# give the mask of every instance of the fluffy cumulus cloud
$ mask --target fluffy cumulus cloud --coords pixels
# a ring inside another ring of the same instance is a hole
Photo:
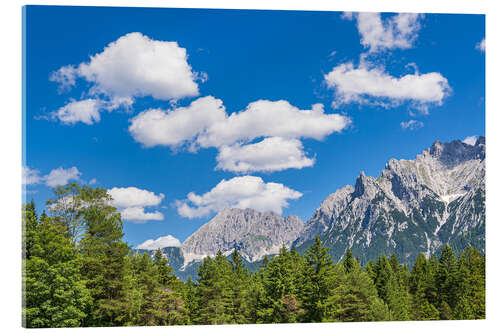
[[[164,197],[164,194],[161,193],[157,195],[152,192],[134,187],[119,188],[115,187],[107,191],[113,199],[113,205],[120,207],[147,206],[155,206],[160,204]]]
[[[477,140],[477,136],[469,136],[465,138],[462,142],[464,142],[466,144],[473,146],[475,145]]]
[[[121,106],[130,107],[136,97],[151,96],[156,99],[163,100],[177,100],[182,98],[195,96],[199,95],[197,80],[203,81],[206,76],[193,71],[187,60],[188,56],[186,50],[179,46],[177,42],[160,41],[151,39],[137,32],[125,35],[107,45],[102,52],[90,57],[90,61],[82,63],[76,66],[70,65],[64,66],[51,74],[50,80],[60,84],[60,90],[67,90],[76,85],[78,78],[84,79],[92,85],[88,93],[98,99],[104,99],[100,105],[94,99],[77,102],[73,101],[56,112],[66,115],[64,123],[70,123],[81,121],[88,124],[99,121],[99,114],[96,108],[103,107],[109,110],[115,109]],[[85,108],[86,112],[76,107]],[[92,105],[90,101],[94,101]]]
[[[138,223],[146,221],[154,220],[159,221],[165,219],[162,213],[158,211],[150,212],[145,212],[145,207],[129,207],[120,211],[121,217],[125,220]]]
[[[322,104],[314,104],[310,110],[301,110],[284,100],[276,101],[259,100],[248,105],[245,110],[228,115],[221,100],[208,96],[193,101],[189,106],[174,108],[169,110],[153,109],[144,111],[131,120],[129,131],[133,138],[146,147],[159,146],[167,146],[171,147],[188,146],[192,152],[200,148],[215,147],[219,149],[218,168],[231,171],[241,172],[282,170],[288,168],[301,168],[314,165],[314,160],[305,156],[300,138],[311,138],[319,140],[335,132],[340,132],[352,122],[346,115],[325,113]],[[258,138],[264,138],[261,142],[251,143]]]
[[[62,186],[67,184],[70,180],[79,181],[81,173],[75,166],[66,169],[61,167],[51,170],[50,173],[43,177],[46,185],[51,187],[58,186]]]
[[[485,40],[484,37],[482,41],[477,43],[475,47],[478,50],[482,52],[485,52],[486,45],[485,44]]]
[[[81,122],[88,125],[91,125],[100,121],[100,109],[102,102],[96,99],[87,99],[78,101],[73,100],[56,111],[52,113],[52,118],[57,119],[64,124],[74,124],[78,122]]]
[[[451,89],[446,78],[437,72],[422,74],[416,72],[413,74],[407,74],[400,77],[395,77],[386,72],[383,68],[371,66],[370,64],[362,63],[359,67],[355,67],[352,62],[341,64],[333,68],[333,70],[324,77],[328,88],[334,90],[335,98],[332,106],[337,107],[345,103],[378,104],[383,104],[389,102],[390,105],[398,105],[403,102],[411,102],[420,107],[425,107],[431,104],[441,105],[445,97],[449,95]]]
[[[314,166],[315,159],[307,157],[303,151],[303,146],[300,140],[294,139],[286,139],[279,137],[269,137],[257,143],[244,145],[236,144],[229,146],[222,146],[217,157],[217,169],[236,172],[273,171],[277,171],[292,168],[301,169],[307,167]]]
[[[270,137],[275,136],[287,138],[311,138],[319,140],[335,132],[339,132],[350,124],[351,120],[346,116],[338,114],[326,114],[322,104],[316,104],[312,106],[311,110],[301,110],[284,100],[274,101],[260,100],[249,104],[245,110],[239,112],[233,113],[222,122],[216,122],[200,135],[198,142],[202,147],[219,146],[232,144],[239,141],[249,141],[261,137]]]
[[[416,130],[423,127],[424,125],[424,123],[420,121],[412,119],[406,122],[401,122],[400,124],[402,129],[405,130],[412,130],[410,131]]]
[[[176,202],[178,211],[181,216],[189,218],[203,217],[226,208],[236,207],[237,208],[252,208],[261,211],[273,211],[281,215],[283,207],[288,207],[288,201],[300,198],[303,194],[281,184],[272,182],[266,183],[259,177],[251,176],[244,176],[242,177],[237,177],[227,180],[223,180],[207,193],[198,195],[193,192],[189,193],[186,200]]]
[[[152,251],[160,249],[167,247],[180,247],[181,245],[180,241],[176,238],[170,235],[166,235],[168,236],[163,236],[156,239],[149,239],[144,242],[136,247],[136,249],[143,250],[148,250]]]
[[[107,191],[112,198],[112,205],[117,207],[123,219],[133,222],[140,223],[151,220],[163,220],[164,218],[163,214],[159,211],[149,212],[145,212],[145,207],[157,206],[161,203],[165,196],[162,193],[158,194],[145,190],[134,187],[119,188],[115,187]]]
[[[194,142],[196,138],[214,124],[218,122],[223,122],[226,117],[225,109],[221,100],[211,96],[207,96],[193,101],[189,106],[176,108],[166,111],[159,109],[152,109],[142,112],[132,119],[129,128],[130,133],[136,141],[142,143],[144,146],[149,147],[160,145],[173,147],[182,145],[188,142]]]
[[[217,147],[233,144],[237,142],[247,142],[260,137],[267,137],[276,136],[290,138],[308,138],[321,139],[334,132],[339,132],[350,124],[351,120],[346,116],[338,114],[325,114],[321,104],[314,105],[311,110],[301,110],[293,106],[287,101],[274,101],[260,100],[252,103],[244,110],[227,116],[222,101],[210,96],[195,100],[189,107],[181,107],[166,111],[155,109],[145,111],[131,120],[129,131],[135,140],[147,146],[165,145],[174,147],[188,142],[203,147]]]
[[[404,49],[411,48],[415,40],[418,36],[418,31],[421,29],[420,20],[423,16],[422,14],[404,13],[397,14],[383,20],[380,13],[344,13],[343,17],[346,19],[356,19],[358,30],[361,36],[361,44],[365,47],[369,49],[369,52],[374,52],[399,48]]]
[[[43,179],[44,178],[40,176],[40,171],[36,169],[32,169],[27,166],[23,166],[22,169],[22,184],[25,185],[32,185],[40,183]]]

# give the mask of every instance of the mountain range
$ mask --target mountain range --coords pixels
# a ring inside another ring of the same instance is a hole
[[[310,219],[304,223],[296,216],[291,215],[284,218],[274,212],[261,212],[251,209],[232,208],[223,210],[184,241],[180,248],[166,248],[162,249],[178,276],[184,279],[188,276],[196,277],[197,268],[204,257],[213,256],[220,250],[227,257],[237,248],[250,270],[257,269],[264,256],[275,256],[283,245],[289,248],[294,245],[299,252],[307,251],[317,234],[327,247],[334,260],[341,259],[349,247],[363,265],[370,260],[376,260],[379,255],[395,253],[400,261],[410,264],[420,252],[428,257],[439,252],[442,246],[447,243],[459,252],[469,244],[484,252],[485,244],[485,137],[479,137],[474,146],[457,140],[445,143],[437,141],[413,160],[391,159],[377,178],[360,173],[353,185],[346,185],[323,200]]]

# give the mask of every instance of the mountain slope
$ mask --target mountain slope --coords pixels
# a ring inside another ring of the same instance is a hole
[[[190,261],[200,260],[207,256],[215,256],[219,250],[227,255],[237,248],[242,257],[249,262],[255,262],[270,254],[276,254],[283,245],[289,247],[302,231],[304,224],[297,216],[288,216],[284,218],[273,212],[266,212],[262,213],[252,209],[231,208],[221,211],[211,220],[205,224],[183,242],[182,247],[186,266]]]
[[[384,253],[388,254],[395,253],[402,262],[413,262],[420,251],[430,256],[447,242],[460,251],[469,243],[484,250],[485,190],[485,139],[481,136],[473,147],[457,140],[447,143],[436,142],[413,160],[390,160],[378,178],[369,177],[362,172],[357,179],[354,187],[348,185],[327,197],[309,220],[295,243],[303,251],[311,244],[311,239],[318,233],[327,246],[335,259],[340,259],[348,247],[364,262]]]

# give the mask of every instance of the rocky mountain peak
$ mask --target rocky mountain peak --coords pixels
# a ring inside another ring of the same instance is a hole
[[[211,220],[205,224],[185,240],[182,246],[186,264],[194,260],[199,260],[207,256],[214,256],[219,250],[228,255],[236,248],[249,263],[260,259],[265,255],[276,254],[283,245],[289,247],[303,229],[304,225],[303,221],[296,216],[291,215],[284,218],[272,211],[260,212],[253,209],[228,208],[221,211]]]
[[[361,171],[359,176],[357,178],[355,183],[353,197],[360,197],[362,196],[373,197],[374,193],[378,190],[378,187],[375,179],[373,177],[365,175],[364,171]]]
[[[452,168],[466,161],[477,159],[482,160],[485,156],[485,139],[484,136],[478,138],[475,145],[470,145],[459,140],[455,140],[447,143],[443,143],[439,141],[434,142],[431,147],[423,152],[423,156],[427,155],[435,159],[448,168]]]
[[[331,251],[332,256],[338,260],[349,247],[364,260],[377,259],[370,256],[372,252],[377,255],[384,251],[388,254],[395,253],[402,261],[411,262],[421,252],[429,255],[436,252],[444,243],[451,243],[461,247],[471,241],[471,235],[475,235],[473,247],[484,248],[484,210],[485,138],[480,136],[473,146],[457,140],[449,142],[436,141],[413,160],[390,159],[378,178],[369,177],[363,172],[357,177],[354,186],[347,186],[328,196],[308,221],[303,231],[296,242],[297,247],[307,248],[317,232]]]

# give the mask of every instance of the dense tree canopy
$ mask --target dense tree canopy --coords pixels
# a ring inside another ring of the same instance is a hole
[[[38,218],[33,201],[23,206],[23,314],[25,327],[51,327],[212,324],[356,321],[479,319],[485,318],[485,256],[469,245],[458,257],[448,245],[444,246],[439,257],[427,258],[421,253],[410,268],[400,264],[397,257],[381,255],[376,261],[369,261],[364,268],[348,249],[339,263],[334,263],[318,236],[304,255],[283,246],[277,255],[270,258],[266,256],[258,271],[249,273],[237,249],[227,259],[220,251],[214,258],[206,257],[199,269],[197,279],[184,282],[178,279],[164,254],[159,250],[152,253],[135,254],[124,241],[121,217],[110,204],[111,199],[104,189],[69,184],[54,189],[54,198],[47,202],[49,216],[43,212]]]

